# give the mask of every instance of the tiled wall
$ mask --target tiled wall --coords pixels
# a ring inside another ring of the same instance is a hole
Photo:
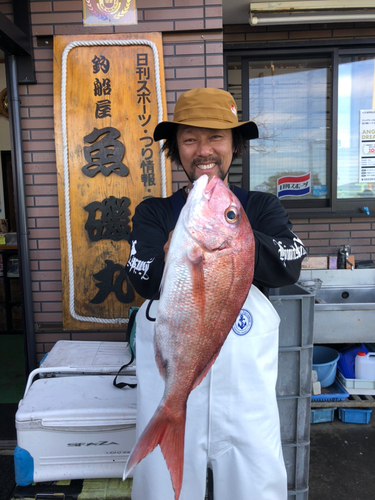
[[[304,242],[310,255],[319,256],[336,255],[340,246],[349,244],[357,261],[375,259],[375,218],[370,216],[365,218],[320,218],[298,219],[293,220],[294,225],[293,229]],[[269,26],[255,27],[248,25],[224,25],[224,49],[229,48],[234,44],[250,48],[255,44],[276,43],[289,43],[294,47],[300,47],[299,42],[324,40],[353,39],[365,38],[370,39],[375,36],[375,23],[347,23],[343,24],[337,23],[331,24],[322,24],[279,26]]]
[[[331,23],[303,25],[276,26],[250,26],[249,24],[243,25],[228,25],[224,26],[224,44],[237,44],[245,43],[249,45],[257,43],[295,42],[342,39],[346,40],[363,38],[372,39],[375,35],[375,22],[369,22],[367,23]]]
[[[82,24],[82,0],[30,1],[37,85],[20,85],[22,126],[29,235],[35,323],[38,357],[49,350],[58,339],[70,340],[123,340],[124,332],[72,332],[62,333],[62,303],[59,222],[54,137],[53,106],[53,51],[50,36],[93,33],[113,33],[163,31],[163,45],[168,113],[171,118],[176,100],[183,91],[202,86],[223,88],[222,9],[220,0],[137,0],[138,16],[138,25],[119,27],[98,27],[84,28]],[[174,167],[172,177],[174,190],[184,181],[185,175]],[[12,2],[0,0],[0,11],[12,18]],[[39,46],[37,37],[47,37],[46,44]]]
[[[363,218],[346,218],[292,219],[293,225],[293,230],[301,239],[308,248],[309,255],[314,256],[318,256],[337,255],[338,249],[344,245],[351,245],[351,253],[355,255],[356,261],[363,260],[371,260],[375,259],[375,217],[370,217]]]
[[[31,1],[32,25],[37,85],[20,85],[22,125],[28,218],[29,223],[33,293],[37,349],[40,358],[59,339],[122,340],[122,333],[78,332],[62,333],[60,247],[53,121],[52,45],[37,46],[37,37],[47,37],[55,35],[162,31],[168,112],[171,118],[176,100],[181,92],[199,86],[223,87],[223,44],[221,0],[137,0],[139,25],[126,27],[82,27],[82,0],[57,0]],[[350,243],[357,259],[375,258],[372,246],[375,239],[375,218],[363,219],[296,219],[294,229],[305,242],[311,255],[336,254],[338,246]],[[354,24],[350,27],[338,25],[314,25],[308,31],[304,25],[286,31],[279,28],[253,28],[249,26],[226,26],[224,30],[225,43],[311,40],[320,38],[345,37],[372,37],[375,33],[374,24],[358,26]],[[174,167],[172,178],[174,190],[185,182],[185,175]],[[0,11],[12,19],[12,2],[0,0]]]

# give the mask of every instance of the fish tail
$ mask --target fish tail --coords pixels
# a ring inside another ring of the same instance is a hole
[[[185,432],[186,410],[182,411],[178,414],[169,412],[164,406],[159,406],[153,417],[143,432],[131,453],[125,469],[123,479],[125,480],[136,465],[159,445],[169,470],[175,495],[175,500],[179,499],[182,484],[183,474],[184,452],[184,438]]]

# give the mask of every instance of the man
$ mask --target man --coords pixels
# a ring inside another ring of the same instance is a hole
[[[238,323],[232,328],[216,361],[209,373],[188,398],[185,444],[184,477],[180,500],[204,500],[207,465],[214,471],[214,500],[287,500],[286,472],[281,449],[280,429],[275,390],[277,373],[279,317],[266,297],[269,287],[278,287],[296,282],[299,276],[301,262],[306,252],[301,241],[292,233],[288,216],[277,198],[268,194],[244,191],[230,186],[243,205],[253,230],[255,239],[255,267],[253,284],[243,308],[251,319],[242,331]],[[154,132],[155,141],[166,139],[164,147],[169,157],[183,167],[189,183],[171,197],[164,199],[147,199],[136,208],[131,237],[132,251],[127,265],[128,275],[137,292],[146,299],[156,299],[159,288],[170,239],[180,211],[186,200],[193,182],[202,175],[219,176],[228,186],[228,172],[234,157],[241,154],[246,141],[258,137],[258,127],[252,122],[238,122],[236,105],[230,93],[217,89],[194,89],[181,95],[176,104],[173,121],[158,124]],[[137,365],[138,387],[137,432],[138,437],[153,414],[163,394],[164,384],[156,366],[153,347],[153,318],[157,316],[158,300],[144,302],[137,315]],[[158,447],[135,468],[132,500],[173,500],[174,496],[168,471]]]

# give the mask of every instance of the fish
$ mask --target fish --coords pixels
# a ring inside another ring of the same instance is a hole
[[[173,232],[162,278],[160,300],[155,325],[154,346],[157,365],[165,384],[164,394],[158,407],[131,452],[124,473],[124,480],[136,465],[159,445],[169,471],[176,500],[179,499],[183,478],[185,426],[187,401],[191,391],[201,383],[215,361],[247,297],[252,283],[254,270],[255,246],[253,232],[246,214],[238,199],[222,180],[215,176],[210,181],[207,175],[202,175],[195,182]]]

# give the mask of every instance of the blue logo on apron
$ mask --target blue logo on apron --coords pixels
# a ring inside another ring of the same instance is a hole
[[[244,309],[242,309],[239,314],[237,318],[235,323],[232,328],[235,334],[241,336],[246,335],[251,330],[253,323],[253,319],[251,314],[248,310]]]

